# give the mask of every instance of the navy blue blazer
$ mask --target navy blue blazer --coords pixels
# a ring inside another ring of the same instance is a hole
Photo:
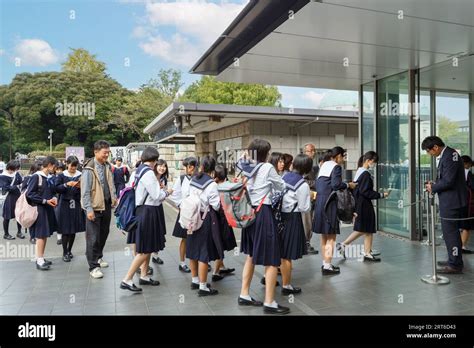
[[[453,149],[447,146],[439,162],[436,181],[432,186],[432,191],[438,194],[439,199],[440,211],[454,209],[458,209],[466,207],[468,198],[468,190],[466,182],[463,162],[460,155]]]

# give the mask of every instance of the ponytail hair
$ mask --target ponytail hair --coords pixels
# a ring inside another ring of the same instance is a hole
[[[364,162],[369,161],[367,160],[372,160],[376,163],[377,163],[379,158],[377,153],[374,151],[369,151],[359,158],[358,163],[358,167],[362,167]]]
[[[364,162],[364,155],[363,155],[358,159],[357,166],[358,168],[362,167]]]

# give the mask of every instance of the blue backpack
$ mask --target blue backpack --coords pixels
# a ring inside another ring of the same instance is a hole
[[[137,221],[135,213],[136,210],[135,189],[143,175],[148,171],[152,169],[148,167],[144,167],[139,174],[135,179],[135,180],[131,187],[127,187],[121,190],[118,204],[115,210],[114,214],[116,218],[116,222],[117,228],[126,232],[130,232],[136,227]],[[148,194],[145,197],[145,201],[146,201]]]

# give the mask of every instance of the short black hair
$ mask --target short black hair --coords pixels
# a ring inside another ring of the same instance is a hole
[[[57,168],[64,171],[65,169],[66,171],[66,164],[63,162],[58,162]]]
[[[344,155],[347,151],[340,146],[335,146],[337,147],[333,147],[330,151],[329,149],[331,159],[336,157],[336,156],[340,155],[344,156]]]
[[[463,155],[462,157],[461,155],[462,161],[463,159],[464,164],[470,164],[472,167],[473,163],[472,159],[471,157],[467,155]]]
[[[284,166],[283,170],[285,171],[289,171],[291,165],[293,161],[293,156],[285,153],[285,154],[282,155],[282,158],[284,162]]]
[[[12,170],[14,171],[19,170],[21,166],[19,161],[17,160],[11,160],[7,163],[6,168],[8,170]]]
[[[284,155],[280,152],[272,152],[270,156],[269,163],[272,164],[277,170],[278,162],[282,159],[282,155]]]
[[[99,140],[94,143],[94,151],[104,149],[110,148],[110,143],[108,141],[104,140]]]
[[[258,162],[266,162],[268,154],[269,153],[271,149],[271,145],[267,140],[261,139],[255,139],[249,144],[248,149],[250,157]]]
[[[217,164],[215,168],[215,178],[219,180],[220,181],[226,181],[227,179],[227,173],[228,175],[227,169],[224,165],[220,164]]]
[[[430,150],[436,145],[440,147],[444,147],[446,145],[445,144],[442,139],[436,136],[427,136],[423,141],[421,146],[422,148],[422,150]]]
[[[145,148],[141,155],[141,160],[142,162],[157,161],[159,158],[159,154],[158,150],[154,147],[149,146]]]
[[[59,163],[58,162],[56,158],[52,156],[46,156],[43,160],[42,164],[43,168],[44,168],[50,165],[51,164],[55,165],[53,166],[58,166]]]
[[[197,167],[199,162],[197,158],[195,157],[188,157],[183,160],[183,166],[187,167],[188,166],[192,166]]]
[[[313,161],[308,155],[304,154],[298,154],[293,161],[293,171],[297,171],[300,175],[304,175],[310,172],[311,172],[313,165]]]
[[[211,174],[215,169],[216,165],[216,161],[213,156],[209,155],[205,155],[201,160],[200,166],[201,166],[200,171],[197,175],[197,178],[201,178],[204,173],[209,174]]]
[[[69,156],[66,160],[66,164],[69,165],[76,166],[76,168],[79,164],[79,159],[75,156]]]

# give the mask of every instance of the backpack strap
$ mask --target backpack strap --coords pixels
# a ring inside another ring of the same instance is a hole
[[[136,188],[139,182],[146,172],[150,171],[152,169],[147,166],[142,169],[140,173],[135,179],[136,180],[132,183],[132,187],[136,192]],[[148,197],[148,192],[149,191],[145,190],[146,194],[145,195],[145,199],[144,199],[142,204],[140,205],[144,205]]]

